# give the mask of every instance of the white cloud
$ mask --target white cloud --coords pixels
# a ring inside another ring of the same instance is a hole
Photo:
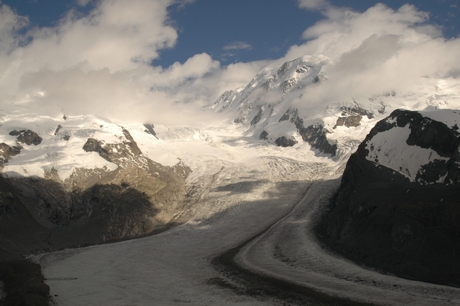
[[[323,9],[331,5],[330,4],[327,0],[298,0],[298,4],[300,8],[304,8],[310,10],[318,10]]]
[[[6,110],[21,106],[30,111],[48,112],[59,111],[70,113],[92,113],[115,118],[145,118],[151,116],[150,121],[164,122],[173,117],[176,122],[184,111],[177,110],[176,101],[191,101],[195,98],[203,99],[193,87],[197,79],[206,77],[210,73],[219,69],[220,64],[205,53],[195,55],[182,64],[176,63],[166,69],[150,66],[151,61],[157,58],[160,50],[173,47],[177,39],[177,31],[169,25],[167,9],[172,3],[183,5],[192,1],[161,0],[153,1],[135,0],[131,1],[119,0],[103,0],[97,2],[94,9],[86,16],[75,15],[71,12],[61,20],[56,27],[31,29],[26,35],[20,35],[18,31],[27,24],[27,18],[18,16],[6,5],[0,6],[0,81],[0,108]],[[205,93],[215,95],[212,83]],[[169,117],[165,115],[173,109]],[[187,120],[194,118],[189,114]]]
[[[309,97],[309,103],[324,103],[366,99],[372,95],[395,91],[399,93],[407,93],[423,84],[434,87],[440,78],[459,78],[460,60],[457,53],[460,48],[460,39],[447,40],[442,37],[442,33],[438,27],[429,24],[429,14],[417,10],[413,5],[405,5],[395,11],[382,4],[378,4],[361,13],[347,9],[329,6],[323,13],[325,18],[306,30],[303,35],[306,40],[305,44],[292,46],[283,60],[289,60],[307,54],[323,54],[332,60],[333,64],[329,66],[325,72],[328,77],[328,81],[306,90],[305,96]]]
[[[5,53],[7,54],[16,48],[20,42],[19,38],[16,34],[17,32],[28,24],[28,20],[26,17],[22,17],[14,13],[10,7],[3,5],[0,8],[0,53]]]
[[[241,41],[237,41],[223,47],[223,50],[249,50],[253,48],[251,45],[245,42]]]
[[[286,56],[278,60],[233,64],[223,67],[206,53],[196,54],[183,63],[178,62],[166,68],[151,66],[151,60],[158,58],[160,50],[174,47],[179,33],[170,24],[167,8],[177,0],[144,1],[102,0],[94,3],[94,8],[87,16],[79,16],[71,12],[54,27],[33,29],[24,35],[20,32],[28,23],[27,18],[19,16],[4,4],[0,8],[0,108],[6,110],[22,105],[27,110],[81,114],[90,113],[120,119],[126,118],[139,119],[156,123],[184,124],[188,121],[196,124],[204,114],[195,110],[212,102],[224,91],[242,86],[251,80],[260,69],[269,64],[274,65],[300,56],[323,54],[334,63],[327,69],[328,81],[307,90],[309,100],[317,103],[338,102],[393,90],[398,91],[429,80],[444,77],[452,79],[460,78],[460,39],[445,40],[437,27],[429,24],[428,14],[418,11],[414,6],[406,5],[395,11],[381,4],[375,6],[362,13],[331,6],[327,1],[298,1],[301,8],[320,9],[325,18],[304,32],[305,43],[291,47]],[[228,51],[249,48],[249,43],[237,42],[226,47]],[[180,4],[192,2],[187,0]]]
[[[89,4],[89,3],[93,1],[94,0],[77,0],[77,3],[81,6],[85,6]]]

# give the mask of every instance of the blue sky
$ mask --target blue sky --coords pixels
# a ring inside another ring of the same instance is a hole
[[[399,1],[387,1],[384,5],[372,0],[348,1],[326,0],[77,0],[0,0],[0,110],[14,109],[18,107],[48,113],[51,105],[60,113],[72,114],[91,113],[110,117],[147,118],[149,122],[179,122],[190,120],[196,121],[197,112],[189,112],[192,106],[200,110],[214,102],[223,92],[245,86],[262,69],[278,67],[285,62],[306,55],[319,57],[327,63],[328,82],[316,89],[315,99],[321,102],[326,100],[343,101],[395,91],[408,91],[425,82],[434,88],[442,88],[441,81],[460,82],[460,0],[418,0],[415,6]]]
[[[267,59],[275,59],[283,56],[292,45],[303,43],[302,32],[322,18],[321,11],[300,9],[296,0],[197,0],[187,4],[173,4],[168,8],[170,23],[177,29],[179,36],[174,48],[161,50],[160,57],[155,60],[154,64],[166,67],[177,61],[182,63],[195,54],[205,52],[223,64],[238,62],[246,62]],[[333,0],[329,2],[333,5],[350,8],[357,11],[362,12],[380,2],[384,3],[393,9],[397,9],[406,3],[414,4],[417,8],[430,14],[429,22],[441,26],[446,39],[458,36],[460,32],[460,0],[443,0],[391,1],[357,0],[341,1]],[[29,16],[30,26],[54,26],[71,8],[85,15],[94,7],[95,2],[91,1],[85,6],[78,5],[77,0],[2,0],[3,4],[11,5],[20,15]]]

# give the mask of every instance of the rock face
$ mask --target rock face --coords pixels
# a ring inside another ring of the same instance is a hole
[[[4,143],[0,143],[0,168],[3,167],[4,163],[6,163],[11,157],[16,155],[20,153],[21,147],[17,146],[11,147],[8,145]]]
[[[379,122],[371,131],[348,161],[339,190],[317,227],[318,236],[331,249],[353,260],[373,268],[408,278],[449,285],[460,286],[460,178],[459,174],[460,160],[460,138],[457,125],[460,120],[460,114],[454,111],[438,111],[422,113],[400,110],[396,110],[387,118]]]

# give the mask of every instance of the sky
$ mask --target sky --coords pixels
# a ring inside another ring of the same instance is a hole
[[[18,108],[43,110],[65,113],[95,113],[110,117],[131,118],[167,123],[201,119],[195,110],[211,103],[225,91],[245,85],[265,66],[273,67],[303,55],[325,55],[333,63],[330,73],[332,80],[324,91],[315,93],[318,99],[336,99],[341,95],[346,99],[358,95],[367,95],[390,89],[395,90],[415,84],[422,78],[458,80],[460,72],[460,0],[417,0],[415,5],[401,1],[385,1],[285,0],[130,0],[0,0],[0,15],[0,105],[3,110]],[[364,77],[377,86],[354,86],[354,91],[345,90],[360,82]],[[333,86],[336,96],[327,96]]]

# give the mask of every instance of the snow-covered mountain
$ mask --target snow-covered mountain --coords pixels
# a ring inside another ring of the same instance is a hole
[[[328,82],[328,72],[334,62],[323,56],[304,56],[285,63],[277,69],[264,69],[245,87],[225,92],[211,107],[214,111],[225,113],[235,122],[246,127],[247,131],[256,138],[266,139],[268,142],[282,146],[291,146],[304,141],[309,143],[315,149],[339,158],[348,156],[364,138],[367,133],[378,121],[387,116],[395,109],[426,110],[449,108],[456,109],[460,107],[460,97],[457,84],[444,79],[427,81],[421,80],[420,88],[409,88],[404,92],[390,92],[377,94],[360,100],[353,99],[325,103],[311,99],[309,94],[310,90],[317,89]]]

